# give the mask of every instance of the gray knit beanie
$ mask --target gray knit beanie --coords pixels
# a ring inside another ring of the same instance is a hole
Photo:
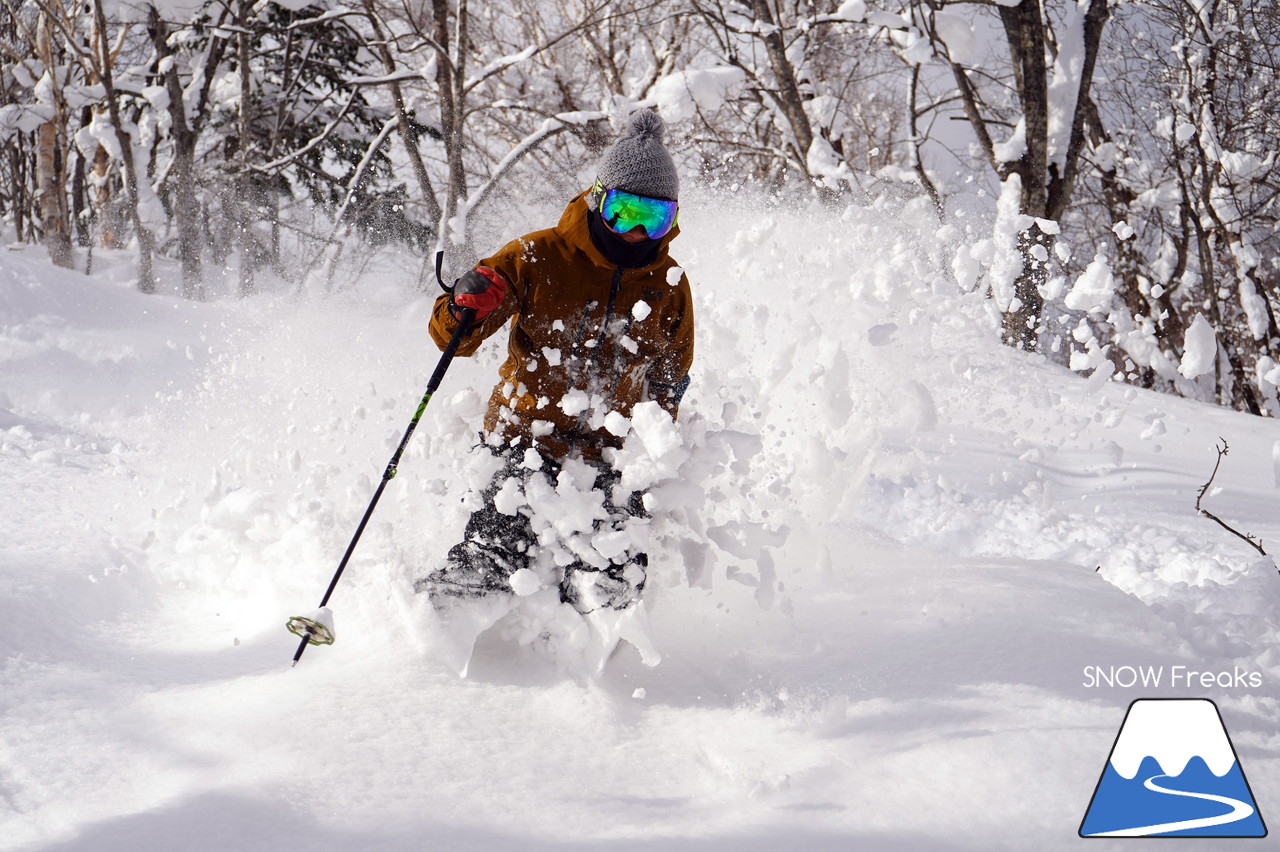
[[[634,113],[629,117],[627,133],[612,146],[606,154],[598,170],[598,180],[607,189],[617,189],[639,195],[670,200],[678,200],[679,182],[674,163],[663,143],[665,124],[662,118],[653,110],[645,109]]]

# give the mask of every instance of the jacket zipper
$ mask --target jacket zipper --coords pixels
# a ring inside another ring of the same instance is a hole
[[[619,292],[623,269],[620,267],[614,270],[610,288],[610,292],[603,324],[595,346],[596,351],[593,355],[593,360],[602,346],[616,305],[616,299]]]
[[[614,270],[612,277],[609,296],[601,329],[590,352],[582,365],[583,369],[588,372],[587,393],[591,394],[590,368],[598,361],[599,352],[602,348],[616,304],[616,300],[620,289],[620,283],[623,273],[623,269],[619,267]],[[584,411],[578,418],[578,422],[573,431],[580,432],[586,425],[588,411]]]

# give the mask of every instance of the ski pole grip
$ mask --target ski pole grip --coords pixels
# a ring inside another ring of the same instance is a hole
[[[460,340],[461,336],[465,335],[476,320],[476,309],[471,307],[463,307],[460,313],[459,326],[450,342],[452,344],[454,339]]]

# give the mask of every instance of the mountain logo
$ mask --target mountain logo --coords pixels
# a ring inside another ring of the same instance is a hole
[[[1082,837],[1171,837],[1262,838],[1268,833],[1215,703],[1207,699],[1137,699],[1129,707],[1078,833]]]

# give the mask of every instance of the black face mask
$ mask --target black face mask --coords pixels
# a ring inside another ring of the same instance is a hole
[[[647,265],[655,259],[661,241],[657,239],[646,239],[637,243],[629,243],[605,225],[599,211],[590,211],[589,216],[589,231],[593,244],[611,262],[622,268],[639,268]]]

